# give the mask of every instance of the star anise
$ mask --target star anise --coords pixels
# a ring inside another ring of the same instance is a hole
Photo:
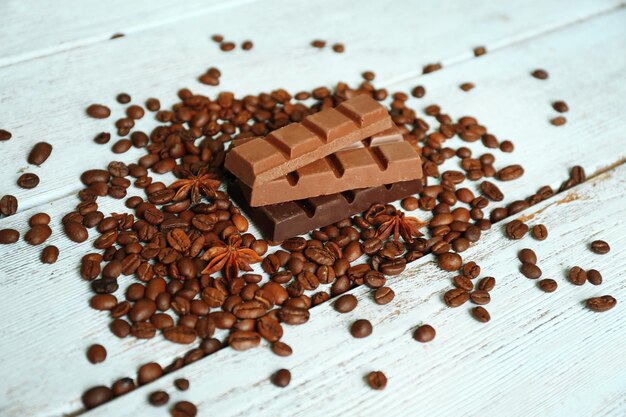
[[[387,214],[384,212],[380,212],[372,219],[372,223],[377,226],[376,236],[382,240],[386,239],[391,235],[393,235],[393,240],[398,241],[400,236],[406,243],[412,243],[414,237],[423,236],[419,229],[426,225],[415,217],[407,217],[404,212],[398,210],[393,214]]]
[[[177,190],[173,200],[180,201],[186,199],[191,193],[191,202],[195,204],[200,200],[200,196],[213,197],[216,195],[216,191],[220,184],[220,181],[216,179],[216,175],[208,172],[204,169],[200,169],[196,176],[187,170],[185,173],[187,178],[180,179],[174,182],[169,187]]]
[[[259,262],[263,259],[252,249],[241,247],[242,240],[240,235],[235,234],[229,236],[228,243],[218,241],[201,256],[203,260],[210,261],[202,273],[205,274],[212,274],[222,269],[225,278],[230,281],[237,278],[240,269],[246,271],[252,270],[250,264]]]

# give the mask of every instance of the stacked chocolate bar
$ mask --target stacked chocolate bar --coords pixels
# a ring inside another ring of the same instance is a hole
[[[422,174],[419,154],[411,144],[403,140],[401,132],[395,125],[386,109],[368,95],[359,95],[344,102],[337,106],[306,117],[301,123],[293,123],[277,130],[265,137],[240,139],[234,142],[225,160],[225,167],[237,178],[229,184],[229,194],[253,220],[267,239],[280,241],[335,222],[368,209],[374,203],[387,203],[420,192]]]

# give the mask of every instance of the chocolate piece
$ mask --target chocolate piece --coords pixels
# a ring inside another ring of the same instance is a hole
[[[302,200],[259,207],[250,207],[245,198],[246,191],[249,195],[249,188],[239,180],[235,180],[229,183],[228,190],[229,195],[248,215],[259,229],[266,239],[277,241],[281,241],[333,223],[366,210],[374,203],[388,203],[420,192],[422,188],[421,180],[414,180],[364,189],[345,191],[341,193]]]
[[[251,187],[270,181],[313,162],[382,131],[392,128],[394,125],[388,112],[383,106],[368,95],[359,95],[344,102],[335,108],[331,108],[308,116],[300,123],[293,123],[270,133],[267,137],[251,140],[229,151],[225,161],[225,167],[245,184]]]

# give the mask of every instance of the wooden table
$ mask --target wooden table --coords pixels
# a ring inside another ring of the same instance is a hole
[[[81,413],[80,395],[86,388],[134,375],[139,365],[155,360],[164,366],[190,349],[158,338],[145,341],[115,338],[107,329],[108,317],[87,307],[91,289],[78,275],[78,259],[91,248],[90,243],[72,244],[63,235],[59,217],[74,207],[82,170],[105,166],[110,160],[135,161],[144,151],[133,149],[120,156],[91,141],[96,132],[111,129],[111,120],[90,120],[83,111],[92,101],[111,105],[115,118],[122,114],[114,95],[125,90],[139,103],[154,95],[166,106],[174,103],[179,87],[210,95],[225,89],[242,95],[282,87],[294,92],[341,81],[357,84],[362,70],[376,71],[376,85],[407,93],[418,84],[426,86],[426,98],[408,100],[416,110],[437,102],[452,116],[474,115],[501,139],[510,138],[517,146],[512,154],[497,153],[497,164],[522,163],[526,172],[521,180],[500,184],[508,202],[527,197],[544,184],[557,188],[573,165],[583,165],[589,181],[519,213],[531,224],[546,223],[550,234],[545,242],[507,240],[498,224],[464,255],[498,280],[489,309],[493,320],[485,326],[472,319],[467,306],[453,310],[442,303],[442,295],[450,286],[451,274],[438,269],[430,255],[419,260],[389,282],[397,296],[391,304],[378,307],[365,287],[351,291],[361,300],[354,312],[339,316],[328,302],[313,308],[309,324],[287,329],[284,339],[295,349],[291,358],[275,357],[266,346],[242,354],[226,348],[89,412],[85,416],[166,416],[168,410],[149,407],[145,397],[159,388],[172,393],[172,400],[189,399],[197,404],[202,416],[375,416],[456,415],[487,416],[626,416],[626,164],[626,11],[621,0],[538,0],[421,2],[320,0],[311,2],[237,0],[81,1],[60,0],[32,6],[29,2],[7,0],[0,4],[0,127],[14,133],[12,140],[0,143],[2,159],[1,192],[19,197],[19,213],[0,219],[0,228],[15,228],[25,234],[29,216],[42,210],[53,216],[53,236],[48,240],[62,251],[56,265],[40,264],[39,250],[24,243],[0,247],[0,416],[55,416]],[[525,246],[536,250],[544,276],[558,280],[559,290],[548,295],[519,273],[516,253]],[[573,265],[599,269],[606,279],[601,286],[571,286],[564,274]],[[587,297],[611,293],[619,300],[616,308],[605,314],[592,313],[581,304]],[[40,167],[26,165],[26,156],[33,144],[44,139],[55,146],[51,158]],[[254,50],[222,53],[209,37],[218,32],[235,41],[254,40]],[[374,325],[374,335],[362,340],[351,338],[346,328],[357,318],[368,318]],[[96,366],[87,363],[84,350],[94,342],[108,347],[108,361]],[[428,322],[439,331],[433,343],[420,344],[411,339],[414,328]],[[363,377],[371,370],[383,370],[390,380],[383,392],[371,391]],[[565,127],[551,126],[553,100],[565,100],[570,106]],[[294,374],[289,388],[279,390],[268,381],[269,374],[284,366]],[[212,65],[224,74],[219,88],[199,84],[196,77]],[[36,173],[43,180],[35,190],[20,190],[14,183],[23,170]],[[310,48],[309,41],[319,38],[346,44],[344,54]],[[587,249],[593,239],[605,239],[613,247],[609,255],[597,256]],[[172,381],[180,376],[190,379],[191,389],[184,393],[173,390]],[[121,202],[102,198],[102,212],[122,210]],[[549,70],[550,80],[539,81],[528,74],[537,67]],[[422,66],[439,61],[442,70],[422,76]],[[158,123],[147,116],[137,126],[146,132]],[[485,45],[489,54],[475,59],[472,48]],[[468,93],[458,89],[462,82],[473,82],[477,87]],[[469,145],[476,153],[485,149],[475,143]],[[110,41],[114,32],[127,35]]]

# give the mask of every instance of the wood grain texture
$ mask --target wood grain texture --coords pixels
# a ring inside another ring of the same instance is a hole
[[[0,102],[3,108],[12,109],[2,116],[2,128],[14,132],[14,139],[9,143],[0,143],[4,160],[13,162],[6,175],[0,177],[0,189],[19,198],[22,208],[34,207],[77,191],[75,178],[85,169],[102,166],[102,159],[134,160],[140,153],[136,151],[119,156],[97,147],[91,140],[100,131],[114,131],[113,122],[124,114],[122,106],[116,105],[115,96],[121,92],[130,93],[139,104],[150,96],[159,97],[164,106],[174,103],[176,91],[185,86],[205,95],[228,89],[242,95],[282,87],[294,92],[343,81],[357,83],[363,70],[375,70],[378,84],[386,84],[418,75],[426,63],[441,62],[446,66],[471,58],[473,47],[480,45],[495,49],[612,9],[620,5],[618,0],[578,0],[573,7],[568,1],[516,0],[503,4],[462,0],[444,3],[436,7],[420,2],[407,2],[399,16],[397,3],[391,0],[374,2],[365,7],[356,7],[353,1],[320,0],[314,4],[315,10],[333,10],[311,19],[305,9],[292,7],[292,1],[281,0],[243,5],[236,9],[226,8],[180,22],[170,23],[111,42],[103,42],[46,57],[42,62],[25,62],[0,69]],[[215,32],[253,39],[256,46],[250,51],[221,52],[209,38]],[[24,160],[32,146],[43,139],[55,146],[51,158],[41,167],[29,167]],[[19,189],[15,183],[21,169],[33,171],[43,179],[36,193]],[[210,66],[218,66],[223,74],[219,89],[202,85],[195,80]],[[83,111],[93,102],[110,105],[114,111],[108,120],[90,120]],[[326,39],[329,43],[344,42],[347,51],[342,54],[312,48],[309,43],[316,38]],[[145,117],[137,125],[137,129],[149,130],[156,124],[151,118]],[[372,25],[371,16],[378,16]],[[282,22],[276,31],[276,21]],[[269,15],[272,19],[258,19]]]
[[[545,416],[617,416],[626,414],[626,357],[624,353],[626,337],[626,271],[620,259],[626,255],[626,193],[626,164],[521,213],[531,225],[542,223],[549,228],[550,237],[541,243],[528,236],[519,242],[506,239],[499,225],[463,256],[480,264],[483,276],[493,276],[498,280],[488,307],[493,319],[484,325],[470,317],[471,303],[455,309],[446,307],[441,300],[454,274],[438,269],[430,255],[417,261],[405,273],[389,281],[397,296],[390,304],[381,307],[372,301],[372,291],[362,286],[351,291],[360,301],[355,311],[339,315],[328,302],[313,308],[307,325],[288,328],[283,339],[295,349],[291,357],[279,358],[264,347],[243,353],[228,348],[164,377],[120,399],[88,412],[86,416],[150,416],[155,412],[144,399],[149,392],[160,389],[170,392],[174,400],[187,399],[197,404],[201,413],[225,416],[276,416],[288,412],[290,416],[457,415],[461,409],[466,416],[540,415]],[[517,252],[526,246],[535,249],[544,276],[557,280],[559,287],[555,293],[546,294],[518,271]],[[574,265],[601,270],[605,280],[601,286],[575,286],[566,279],[567,270]],[[584,307],[584,299],[610,293],[619,300],[613,311],[595,314]],[[354,340],[349,333],[350,323],[359,318],[368,318],[375,328],[371,337]],[[383,370],[389,379],[386,390],[378,393],[369,388],[363,378],[372,370]],[[413,329],[426,322],[437,329],[435,341],[422,345],[412,338]],[[270,383],[269,376],[279,368],[291,369],[292,378],[290,386],[281,390]],[[602,256],[592,253],[587,247],[593,239],[605,239],[611,243],[611,254]],[[174,378],[189,378],[192,389],[180,394],[172,388]]]
[[[625,11],[619,11],[491,53],[416,79],[404,79],[437,53],[460,60],[481,40],[475,31],[462,41],[438,36],[413,48],[424,53],[408,56],[349,31],[336,36],[347,44],[346,55],[311,52],[307,42],[333,21],[319,20],[309,32],[281,41],[286,52],[277,62],[276,33],[247,54],[219,55],[209,47],[207,54],[197,55],[198,45],[182,46],[175,56],[178,61],[155,65],[162,58],[148,33],[45,58],[46,71],[27,63],[0,69],[1,103],[14,110],[3,116],[16,137],[0,146],[12,174],[20,166],[32,144],[45,137],[56,146],[51,159],[35,170],[44,180],[35,192],[18,192],[13,184],[17,174],[0,177],[0,190],[20,195],[22,212],[0,220],[0,227],[14,227],[24,233],[27,217],[42,210],[58,218],[74,206],[79,172],[115,159],[133,160],[142,154],[139,150],[115,157],[90,141],[99,129],[109,129],[112,122],[87,120],[81,111],[95,97],[109,97],[112,104],[115,94],[132,85],[131,93],[142,101],[153,94],[172,103],[176,87],[187,83],[217,59],[225,79],[219,90],[195,86],[203,92],[231,89],[242,93],[255,91],[259,86],[304,89],[341,80],[356,81],[361,70],[373,68],[388,87],[408,92],[417,83],[427,86],[427,98],[409,102],[417,108],[436,102],[453,116],[475,115],[502,139],[511,138],[517,146],[512,156],[495,152],[498,166],[520,161],[527,171],[522,180],[501,185],[508,201],[528,195],[544,184],[558,185],[565,178],[569,165],[582,164],[590,174],[626,157],[622,143],[626,89],[623,52],[626,46]],[[501,411],[512,398],[499,384],[521,377],[533,383],[523,394],[548,414],[617,415],[623,408],[623,381],[613,376],[604,383],[592,369],[626,370],[618,355],[601,341],[589,348],[576,342],[565,327],[564,338],[579,355],[571,358],[560,348],[560,327],[545,334],[545,345],[537,346],[529,335],[538,317],[552,320],[530,334],[543,334],[553,326],[567,326],[570,313],[581,310],[578,304],[552,317],[541,309],[560,305],[560,292],[543,304],[545,297],[523,278],[516,277],[518,286],[528,292],[529,305],[509,321],[508,285],[499,290],[504,309],[492,311],[497,331],[485,334],[464,312],[443,310],[438,298],[447,283],[429,263],[420,263],[419,272],[407,273],[397,281],[410,286],[421,279],[433,286],[418,294],[419,305],[408,301],[415,293],[403,295],[406,287],[397,287],[399,307],[384,315],[371,311],[373,322],[398,323],[375,332],[398,342],[371,339],[374,344],[362,349],[359,344],[343,353],[336,346],[345,342],[346,323],[329,319],[316,327],[305,326],[285,337],[298,353],[284,363],[263,350],[225,360],[238,364],[218,372],[253,368],[252,373],[232,374],[222,386],[206,368],[231,354],[222,352],[189,369],[194,376],[194,397],[208,390],[198,382],[216,385],[225,411],[245,413],[243,397],[254,378],[269,399],[282,394],[266,384],[267,376],[278,366],[292,367],[305,381],[347,384],[332,398],[325,397],[324,404],[292,400],[278,403],[294,409],[294,415],[310,415],[311,410],[343,410],[352,405],[363,407],[385,404],[389,410],[415,390],[415,398],[434,407],[457,394],[468,403],[477,397],[476,391],[464,392],[465,387],[484,386]],[[86,387],[133,375],[138,364],[156,360],[164,365],[188,349],[159,339],[145,342],[115,339],[106,328],[108,316],[88,309],[89,287],[78,277],[77,262],[91,246],[68,244],[56,220],[49,243],[61,248],[60,262],[49,267],[38,264],[39,251],[22,242],[10,247],[0,247],[0,293],[3,300],[0,310],[6,322],[0,329],[0,369],[10,377],[0,382],[0,415],[58,415],[80,409],[79,396]],[[381,356],[381,368],[404,356],[407,340],[414,349],[409,330],[421,320],[427,320],[450,335],[420,349],[433,353],[432,361],[415,358],[420,378],[451,371],[461,363],[474,364],[475,375],[468,374],[453,384],[443,377],[408,385],[391,396],[392,383],[382,397],[361,388],[365,366]],[[558,391],[539,402],[541,390],[564,380],[566,388],[574,386],[572,371],[584,372],[585,404],[563,400]],[[571,105],[567,125],[557,129],[546,122],[553,114],[550,101],[563,98]],[[93,367],[84,358],[85,347],[94,342],[105,344],[110,354],[108,362]],[[622,321],[593,320],[594,332],[620,335],[623,330],[623,310],[616,310]],[[152,386],[114,402],[110,407],[140,406]],[[495,347],[500,331],[518,328],[513,344]],[[527,76],[536,67],[546,68],[552,76],[544,83]],[[590,216],[577,221],[574,216],[598,212],[591,210],[570,215],[572,229],[595,220]],[[497,236],[497,244],[476,245],[475,253],[498,251],[503,238]],[[120,202],[102,199],[101,210],[107,212],[122,210]],[[317,399],[321,389],[304,384],[302,398]],[[293,11],[271,4],[267,12],[280,11],[300,24]],[[468,94],[458,90],[458,83],[473,81],[478,87]],[[164,38],[166,55],[171,55],[178,38]],[[478,25],[479,19],[459,8],[455,13]],[[426,18],[435,34],[450,29]],[[546,255],[571,247],[548,244]],[[476,364],[477,357],[490,356],[494,362]],[[303,63],[297,68],[280,66],[287,61]],[[569,7],[562,11],[579,15],[582,8]],[[611,269],[600,269],[606,274],[620,272],[618,263]],[[189,37],[207,30],[191,27]],[[453,8],[438,11],[448,20]],[[318,350],[318,339],[333,346]],[[615,198],[623,197],[623,187],[614,189]],[[469,145],[475,152],[485,152],[477,143]],[[148,129],[155,123],[144,119],[141,126]],[[331,25],[335,31],[348,30],[347,26]],[[31,84],[29,96],[19,88]],[[34,103],[34,92],[46,95]],[[465,352],[468,346],[478,350],[469,356]],[[546,360],[549,372],[538,371]],[[382,59],[376,68],[371,57]],[[269,403],[268,415],[278,405]],[[336,362],[340,373],[331,373]],[[167,29],[155,29],[162,37]],[[357,386],[353,393],[344,388]],[[418,35],[424,27],[415,26]]]

